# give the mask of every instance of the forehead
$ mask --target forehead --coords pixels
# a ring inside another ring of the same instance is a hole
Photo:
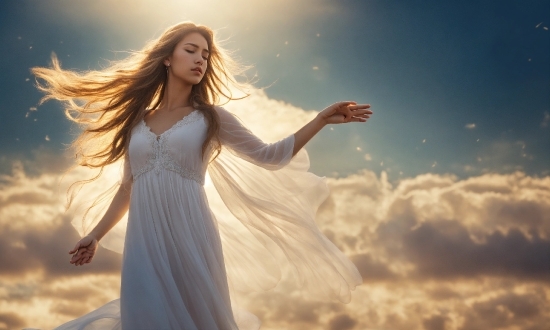
[[[199,48],[208,50],[208,44],[206,40],[200,33],[196,32],[193,32],[188,34],[180,40],[179,45],[183,45],[188,43],[193,44],[199,46]]]

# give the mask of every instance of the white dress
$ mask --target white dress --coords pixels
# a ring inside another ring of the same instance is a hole
[[[128,218],[121,221],[100,242],[104,247],[123,253],[120,297],[92,312],[55,328],[60,329],[190,329],[258,329],[261,323],[255,316],[232,305],[233,292],[271,289],[279,283],[287,266],[299,285],[312,295],[322,299],[336,299],[347,303],[350,299],[350,291],[363,281],[355,266],[320,231],[314,221],[317,208],[329,194],[324,180],[308,172],[309,162],[305,149],[292,158],[294,134],[273,144],[266,144],[247,130],[235,116],[221,107],[216,107],[220,120],[220,138],[223,148],[222,152],[211,164],[201,159],[201,147],[206,136],[207,122],[201,111],[195,110],[159,136],[153,134],[143,120],[133,129],[124,168],[123,180],[133,180]],[[207,170],[211,181],[205,186]]]

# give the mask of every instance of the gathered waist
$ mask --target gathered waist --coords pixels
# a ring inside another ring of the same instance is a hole
[[[134,181],[138,180],[142,175],[149,172],[153,172],[154,174],[159,175],[162,170],[165,170],[173,172],[179,175],[183,178],[193,180],[200,184],[200,185],[204,185],[205,180],[203,174],[197,171],[190,168],[180,166],[174,162],[167,162],[158,164],[154,162],[149,162],[148,165],[142,167],[132,173]]]

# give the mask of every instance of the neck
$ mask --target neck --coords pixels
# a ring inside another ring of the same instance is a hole
[[[177,80],[169,76],[167,84],[165,88],[164,94],[160,104],[158,108],[168,111],[190,105],[190,97],[191,93],[192,85],[187,84]]]

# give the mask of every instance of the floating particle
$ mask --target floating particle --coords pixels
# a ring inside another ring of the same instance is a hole
[[[27,78],[26,77],[25,81],[29,81],[31,79]]]
[[[423,138],[422,143],[425,143],[426,141],[426,139],[424,139]]]
[[[468,129],[473,129],[477,126],[476,125],[475,123],[469,123],[465,125],[465,128]]]
[[[25,118],[28,118],[29,116],[29,112],[27,112],[25,116]]]
[[[544,30],[548,30],[548,27],[543,27]]]
[[[32,111],[37,111],[37,108],[35,107],[30,107],[29,110]]]
[[[46,141],[50,141],[50,139],[48,135],[46,135],[45,138]]]
[[[380,166],[383,166],[384,164],[383,160],[381,163],[380,161]]]
[[[481,139],[477,139],[476,142],[479,142],[480,140]]]
[[[332,127],[329,128],[331,129],[329,130],[334,131],[334,128]]]
[[[38,120],[35,118],[34,121],[35,122]]]
[[[398,173],[401,175],[403,175],[403,172],[401,171]]]
[[[437,164],[437,163],[435,160],[431,166],[433,169]]]
[[[285,41],[285,45],[288,45],[288,41]]]
[[[315,70],[319,70],[320,69],[316,66],[312,66],[314,67],[311,69]]]
[[[31,46],[29,48],[31,51],[33,47]]]
[[[21,40],[22,39],[21,36],[18,36],[18,40]]]
[[[19,141],[19,138],[14,139],[17,141]]]
[[[315,35],[318,37],[320,37],[320,34],[318,33]]]
[[[357,152],[358,151],[362,151],[361,147],[356,147]]]
[[[535,28],[537,28],[544,22],[539,22],[541,23],[537,24]]]
[[[367,153],[367,154],[364,155],[364,159],[367,161],[371,161],[372,160],[372,156],[371,155]]]
[[[530,63],[531,59],[531,58],[529,58],[528,60]]]
[[[276,57],[279,57],[280,55],[281,54],[277,54]]]

